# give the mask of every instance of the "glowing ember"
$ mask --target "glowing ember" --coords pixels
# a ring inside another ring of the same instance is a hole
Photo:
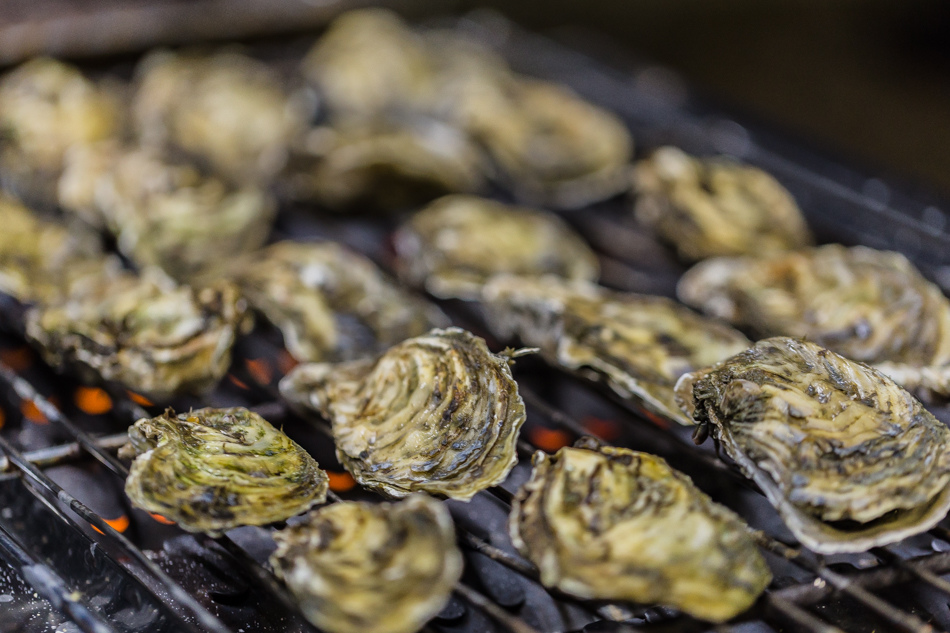
[[[31,422],[38,424],[47,424],[48,420],[47,418],[32,400],[24,400],[21,405],[20,409],[23,416]]]
[[[129,390],[126,391],[126,392],[130,399],[141,406],[154,406],[154,403],[147,398],[139,394]]]
[[[164,525],[175,525],[175,522],[161,515],[153,513],[149,513],[150,517],[157,522]]]
[[[0,428],[3,428],[6,418],[3,409],[0,409]]]
[[[621,434],[621,429],[617,421],[589,416],[583,419],[583,426],[594,436],[609,442],[617,439]]]
[[[278,354],[277,363],[279,370],[284,376],[300,363],[285,349]]]
[[[248,390],[249,386],[234,375],[234,374],[230,373],[226,375],[230,381],[239,388],[243,390]]]
[[[350,474],[345,472],[326,471],[329,478],[329,485],[330,489],[336,492],[345,492],[355,487],[356,482]]]
[[[554,452],[565,446],[568,446],[572,441],[572,435],[565,431],[558,429],[552,429],[538,426],[530,429],[529,436],[531,443],[546,452]]]
[[[100,415],[106,413],[112,409],[112,401],[109,395],[103,389],[92,387],[80,387],[76,390],[74,399],[77,406],[86,413],[92,415]]]
[[[21,346],[16,348],[0,350],[0,360],[11,369],[17,372],[23,371],[29,367],[33,361],[33,352],[28,346]]]
[[[264,359],[246,359],[245,362],[248,370],[252,377],[260,384],[265,385],[269,385],[273,378],[273,370],[269,362]]]
[[[128,528],[130,524],[130,519],[124,514],[114,519],[104,519],[105,522],[116,531],[123,534]],[[103,535],[103,532],[95,526],[92,526],[95,531]]]

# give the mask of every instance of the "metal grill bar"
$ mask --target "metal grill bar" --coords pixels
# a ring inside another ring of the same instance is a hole
[[[24,453],[24,458],[31,463],[41,468],[49,467],[80,458],[83,453],[83,448],[78,442],[74,442],[39,449]],[[120,433],[94,439],[96,445],[106,451],[116,451],[128,441],[128,433]],[[0,456],[0,481],[4,475],[14,477],[8,471],[14,470],[5,456]]]

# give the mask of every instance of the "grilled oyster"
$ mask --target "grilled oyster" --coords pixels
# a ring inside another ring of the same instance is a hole
[[[129,428],[130,443],[124,446],[121,457],[134,458],[125,486],[126,493],[135,506],[171,519],[187,531],[219,535],[232,528],[247,525],[263,525],[286,519],[325,501],[329,478],[306,451],[256,413],[237,407],[224,409],[206,408],[176,415],[171,409],[158,417],[141,419]]]
[[[140,277],[127,273],[104,278],[52,304],[31,309],[26,318],[26,335],[38,344],[46,361],[55,367],[76,366],[79,370],[106,381],[116,381],[135,391],[161,398],[177,392],[201,392],[211,389],[228,369],[236,330],[244,317],[245,305],[232,285],[221,283],[202,288],[178,286],[158,271],[150,270]]]
[[[23,64],[0,79],[0,163],[5,175],[21,193],[47,202],[50,181],[55,182],[64,154],[72,146],[108,138],[118,133],[120,119],[117,98],[88,80],[73,66],[48,58],[37,58]]]
[[[623,448],[600,447],[594,442],[581,440],[576,448],[564,447],[551,457],[540,451],[535,454],[531,479],[516,493],[509,518],[509,530],[514,545],[540,568],[542,584],[585,598],[630,600],[641,603],[659,603],[675,607],[698,618],[716,622],[727,620],[749,608],[772,578],[742,519],[701,492],[687,476],[669,467],[661,458]]]
[[[396,232],[394,239],[399,276],[408,283],[420,287],[441,298],[477,299],[484,283],[496,274],[509,273],[533,276],[552,274],[570,279],[595,280],[599,273],[598,259],[586,244],[557,216],[542,211],[510,206],[476,196],[452,195],[438,199],[416,214]]]
[[[804,248],[814,242],[796,202],[785,188],[764,171],[723,158],[697,159],[674,147],[662,147],[636,165],[633,178],[636,195],[635,215],[639,221],[655,230],[659,236],[673,244],[683,259],[696,260],[714,256],[768,253]]]
[[[491,354],[483,340],[460,328],[438,329],[396,345],[375,360],[300,365],[281,381],[280,390],[291,402],[318,412],[332,422],[337,457],[361,485],[401,498],[417,490],[467,501],[479,491],[502,482],[517,461],[515,449],[518,435],[526,413],[509,367],[511,356]]]
[[[270,560],[277,575],[283,578],[296,597],[304,613],[312,623],[329,633],[414,633],[445,606],[462,573],[462,557],[457,547],[451,517],[440,502],[420,494],[397,503],[372,503],[340,502],[310,513],[307,521],[275,533],[278,548]]]
[[[803,251],[758,257],[722,258],[699,263],[681,279],[677,292],[682,301],[736,324],[750,328],[760,336],[785,335],[805,337],[851,359],[873,364],[907,388],[950,395],[950,303],[937,286],[925,280],[909,261],[900,254],[861,247],[827,245]]]
[[[433,119],[416,118],[409,124],[355,124],[346,126],[313,128],[308,135],[303,150],[293,155],[289,182],[295,197],[315,201],[333,209],[369,208],[385,210],[406,208],[451,192],[477,192],[484,188],[486,167],[483,155],[465,136],[454,129]]]
[[[70,154],[61,180],[60,199],[62,206],[88,218],[99,215],[99,224],[105,224],[116,236],[119,249],[139,265],[159,267],[176,279],[187,280],[204,271],[222,255],[232,256],[259,248],[267,239],[276,211],[276,200],[260,188],[252,185],[233,187],[219,178],[202,173],[195,165],[171,160],[156,151],[147,149],[122,150],[113,144],[82,147]]]
[[[222,52],[205,57],[158,51],[147,56],[137,69],[138,85],[133,104],[134,119],[143,142],[149,145],[163,146],[170,144],[208,161],[217,171],[238,182],[265,182],[284,166],[289,144],[303,128],[307,110],[284,93],[272,70],[262,63],[234,52]]]
[[[586,282],[570,282],[554,277],[533,279],[507,275],[496,277],[484,287],[483,296],[488,312],[489,324],[496,335],[505,340],[516,337],[526,344],[539,347],[549,361],[572,370],[580,370],[594,378],[603,380],[616,392],[626,398],[635,398],[660,415],[683,424],[694,424],[679,408],[674,398],[673,386],[682,374],[714,363],[749,347],[751,343],[740,333],[720,322],[703,317],[672,301],[662,297],[613,292]]]
[[[757,342],[754,347],[716,365],[681,377],[676,389],[683,407],[700,424],[711,425],[711,431],[747,476],[758,484],[795,536],[806,546],[820,553],[856,552],[893,542],[929,529],[944,517],[950,508],[950,430],[925,410],[921,403],[883,374],[860,363],[850,361],[815,344],[782,336]]]
[[[250,304],[281,330],[288,349],[298,361],[332,361],[351,360],[372,356],[405,339],[425,333],[434,326],[447,324],[448,320],[435,306],[402,290],[391,281],[368,259],[338,244],[330,242],[308,243],[285,241],[271,245],[239,262],[233,269],[233,278]]]

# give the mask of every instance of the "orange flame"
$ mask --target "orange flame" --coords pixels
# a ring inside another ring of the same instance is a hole
[[[227,376],[229,380],[239,388],[243,390],[248,390],[249,386],[238,378],[233,374],[229,373]]]
[[[33,358],[33,352],[28,346],[22,346],[17,348],[0,350],[0,360],[14,371],[19,372],[25,370],[32,364]]]
[[[347,472],[326,471],[329,478],[329,485],[330,489],[336,492],[345,492],[355,487],[356,482],[352,476]]]
[[[24,400],[21,405],[20,409],[23,416],[31,422],[43,425],[48,424],[48,419],[32,400]]]
[[[124,514],[114,519],[103,519],[107,524],[119,533],[124,533],[128,528],[130,524],[130,518]],[[103,532],[95,526],[92,526],[95,531],[103,535]]]
[[[592,434],[597,437],[609,442],[617,439],[621,433],[621,429],[617,421],[590,416],[583,419],[583,426]]]
[[[547,452],[554,452],[561,448],[570,444],[572,439],[571,433],[558,429],[552,429],[539,426],[532,428],[529,432],[529,436],[532,443],[539,448]]]
[[[157,522],[166,525],[174,525],[175,522],[159,514],[149,513],[150,517]]]
[[[273,376],[273,370],[269,362],[265,359],[246,359],[245,362],[248,370],[251,375],[259,384],[266,385],[271,383]]]
[[[126,392],[130,399],[141,406],[154,406],[154,403],[147,398],[139,394],[129,390],[126,391]]]
[[[112,409],[112,401],[110,396],[103,389],[92,387],[78,387],[75,393],[75,403],[84,412],[91,415],[100,415],[106,413]]]

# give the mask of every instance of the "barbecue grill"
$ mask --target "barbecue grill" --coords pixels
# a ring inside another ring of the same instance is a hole
[[[478,494],[470,504],[448,501],[465,557],[465,573],[447,607],[426,627],[435,632],[512,631],[518,633],[569,631],[806,631],[817,633],[950,630],[950,522],[901,543],[856,555],[818,556],[798,547],[762,494],[710,446],[693,446],[689,432],[621,400],[605,388],[534,358],[521,358],[513,369],[529,413],[519,446],[520,463],[503,485]],[[0,295],[0,631],[84,631],[94,633],[137,631],[231,632],[313,631],[265,563],[274,546],[266,528],[239,528],[218,539],[186,534],[163,518],[132,509],[121,489],[128,468],[114,457],[132,420],[159,413],[164,407],[249,406],[283,429],[331,472],[331,500],[379,498],[357,488],[335,458],[325,421],[301,419],[280,397],[275,384],[294,365],[277,331],[263,324],[238,342],[231,370],[211,396],[155,403],[115,385],[90,387],[45,368],[22,339],[23,306]],[[514,552],[504,527],[512,493],[528,477],[531,452],[556,450],[582,434],[656,454],[689,475],[710,496],[740,513],[755,529],[776,579],[754,608],[730,624],[713,627],[670,609],[581,600],[542,588],[535,567]],[[623,116],[641,150],[672,143],[694,153],[727,153],[769,171],[795,195],[819,239],[902,251],[945,290],[950,284],[950,239],[945,216],[932,201],[906,195],[884,183],[805,150],[764,129],[697,104],[671,73],[626,61],[614,51],[608,65],[579,38],[566,44],[524,32],[493,14],[475,14],[451,22],[498,49],[517,71],[565,83],[584,97]],[[667,249],[633,223],[627,200],[614,200],[562,216],[591,243],[602,261],[602,284],[623,290],[671,296],[683,267]],[[324,216],[288,203],[281,209],[273,239],[330,239],[343,242],[391,270],[392,254],[388,239],[398,219]],[[455,323],[484,337],[497,350],[476,305],[444,300],[440,305]],[[304,49],[297,40],[251,48],[266,58]],[[950,421],[950,407],[929,407],[942,421]]]

